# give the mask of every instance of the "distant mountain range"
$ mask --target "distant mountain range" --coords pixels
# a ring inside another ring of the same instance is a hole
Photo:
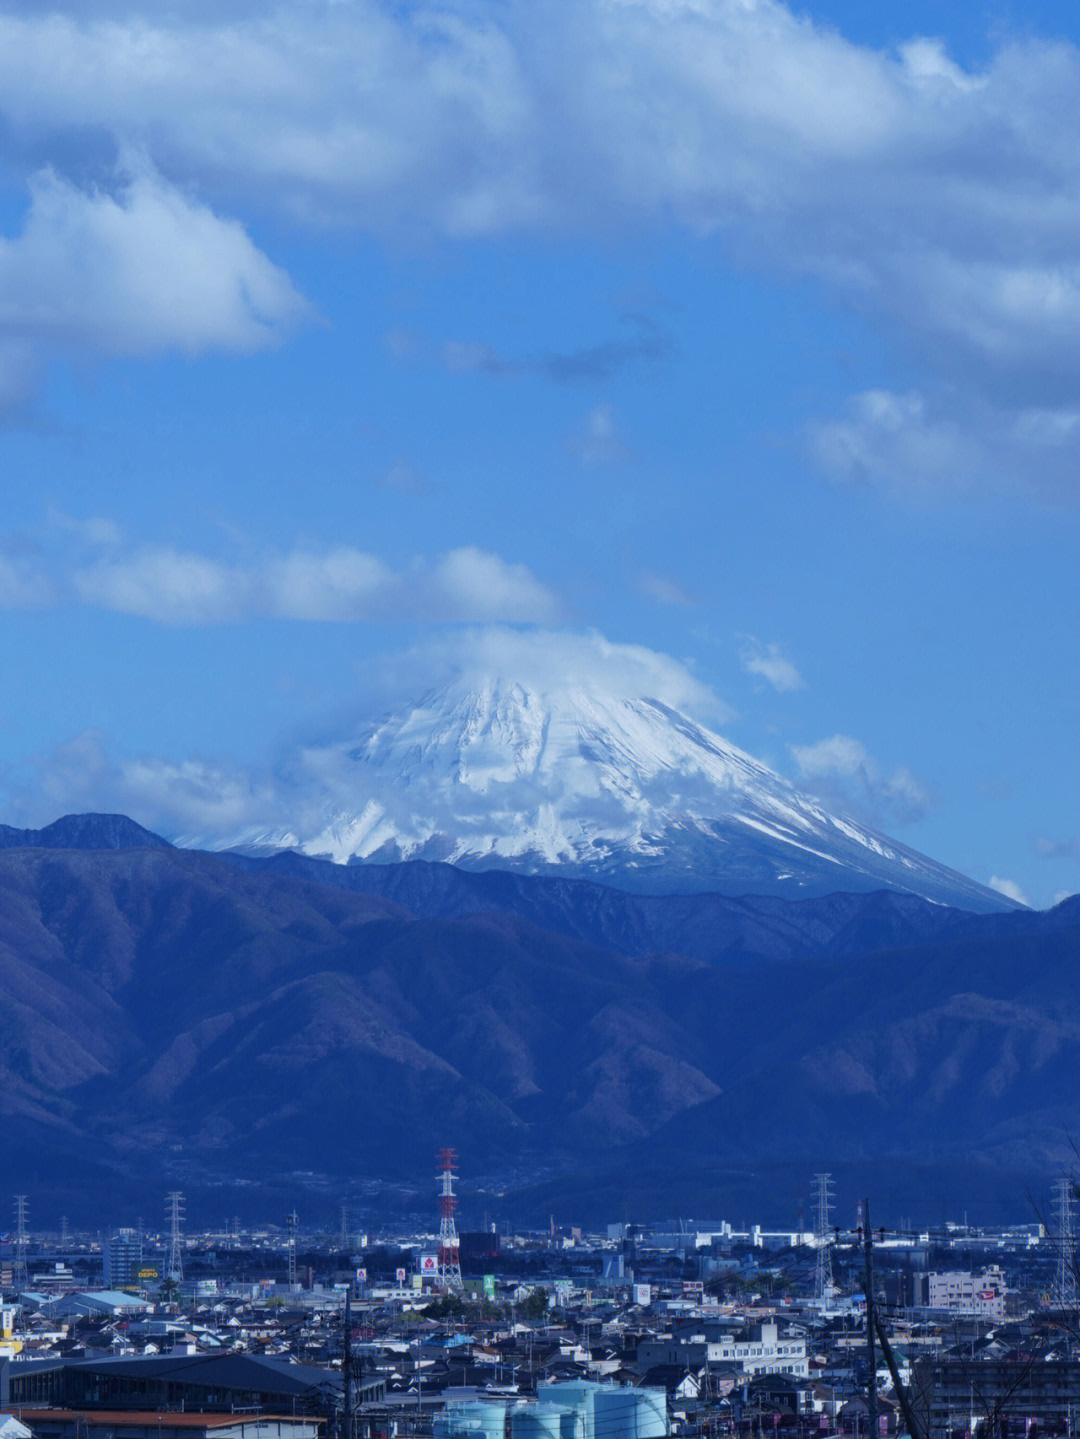
[[[1068,1161],[1070,1136],[1080,1134],[1080,899],[1047,911],[971,915],[899,893],[843,894],[801,901],[626,895],[596,884],[424,864],[341,866],[286,854],[264,859],[176,850],[117,816],[78,816],[47,828],[42,844],[13,844],[6,830],[0,855],[0,965],[6,1001],[0,1014],[0,1158],[8,1173],[109,1194],[174,1181],[205,1193],[309,1170],[333,1186],[376,1175],[427,1182],[436,1147],[456,1144],[467,1170],[511,1190],[536,1177],[530,1205],[570,1202],[597,1218],[612,1194],[637,1196],[643,1174],[659,1184],[651,1202],[673,1201],[706,1166],[705,1194],[735,1172],[760,1190],[780,1171],[872,1164],[902,1190],[980,1163],[1022,1201],[1024,1179]]]
[[[575,690],[488,678],[460,680],[383,719],[346,743],[306,749],[283,780],[278,804],[287,818],[229,835],[191,835],[177,841],[189,847],[240,850],[253,856],[292,851],[345,864],[425,859],[471,869],[590,879],[642,894],[705,893],[802,897],[890,888],[958,907],[986,911],[1012,907],[1010,900],[841,814],[834,814],[783,777],[655,697],[623,697],[594,686]]]

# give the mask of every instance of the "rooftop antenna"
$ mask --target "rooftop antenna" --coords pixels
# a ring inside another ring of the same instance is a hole
[[[457,1202],[453,1189],[454,1171],[457,1166],[457,1155],[453,1149],[445,1148],[439,1152],[440,1181],[439,1200],[440,1224],[438,1258],[439,1278],[444,1289],[458,1293],[462,1292],[463,1287],[460,1264],[459,1245],[455,1221]]]
[[[1077,1284],[1074,1227],[1074,1192],[1071,1180],[1063,1176],[1055,1185],[1058,1239],[1058,1272],[1055,1299],[1061,1309],[1075,1309],[1077,1302]]]
[[[819,1173],[814,1176],[813,1193],[815,1212],[815,1246],[816,1252],[814,1297],[823,1304],[832,1296],[833,1280],[831,1255],[832,1233],[830,1218],[833,1205],[834,1187],[831,1173]]]
[[[28,1202],[26,1195],[16,1195],[15,1200],[15,1216],[16,1226],[14,1264],[12,1277],[14,1286],[17,1290],[29,1288],[27,1261],[28,1238],[27,1234]]]
[[[183,1281],[181,1226],[184,1215],[184,1195],[179,1191],[173,1191],[168,1194],[166,1204],[166,1217],[169,1223],[170,1245],[166,1268],[166,1278],[176,1285]]]

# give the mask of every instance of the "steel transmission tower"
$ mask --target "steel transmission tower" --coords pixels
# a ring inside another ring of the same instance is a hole
[[[813,1197],[815,1216],[815,1243],[816,1253],[815,1276],[815,1298],[822,1304],[832,1296],[833,1282],[831,1253],[832,1233],[830,1218],[833,1205],[834,1187],[831,1173],[819,1173],[814,1176],[813,1187]]]
[[[184,1215],[184,1195],[178,1191],[173,1191],[168,1194],[166,1204],[166,1217],[169,1223],[170,1243],[166,1267],[166,1278],[175,1285],[183,1282],[183,1272],[181,1226]]]
[[[15,1199],[15,1221],[16,1225],[14,1263],[12,1276],[14,1287],[19,1290],[28,1288],[29,1284],[27,1261],[27,1250],[28,1240],[27,1233],[28,1203],[26,1195],[17,1195]]]
[[[458,1240],[455,1221],[457,1202],[453,1189],[454,1170],[457,1166],[457,1157],[454,1149],[444,1149],[439,1152],[440,1180],[439,1202],[440,1220],[438,1261],[439,1279],[445,1289],[456,1292],[463,1291]]]
[[[297,1284],[297,1243],[298,1215],[295,1209],[288,1215],[288,1284],[291,1291]]]
[[[1075,1309],[1078,1303],[1074,1222],[1074,1208],[1075,1204],[1073,1184],[1069,1178],[1062,1176],[1055,1188],[1058,1240],[1058,1273],[1055,1299],[1058,1306],[1063,1309]]]

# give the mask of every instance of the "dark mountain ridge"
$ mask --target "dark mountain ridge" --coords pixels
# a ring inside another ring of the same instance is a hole
[[[340,867],[287,855],[257,862],[148,844],[135,847],[9,848],[0,854],[0,967],[6,1000],[0,1020],[0,1156],[10,1168],[111,1176],[130,1187],[170,1177],[189,1185],[276,1178],[300,1168],[336,1176],[426,1177],[437,1145],[455,1142],[474,1174],[591,1173],[597,1194],[659,1165],[672,1198],[692,1175],[737,1169],[759,1186],[780,1166],[883,1162],[895,1178],[927,1164],[942,1173],[979,1162],[1018,1176],[1061,1163],[1080,1127],[1080,898],[1047,912],[973,916],[890,893],[807,901],[629,896],[591,883],[467,873],[442,865]],[[139,838],[135,826],[72,827],[84,839]]]

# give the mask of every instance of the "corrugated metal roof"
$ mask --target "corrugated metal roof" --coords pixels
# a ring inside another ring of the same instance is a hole
[[[279,1358],[247,1354],[211,1354],[175,1356],[108,1356],[72,1361],[72,1367],[84,1371],[97,1371],[158,1378],[180,1382],[292,1395],[299,1395],[341,1386],[341,1372],[309,1365],[295,1364]]]

